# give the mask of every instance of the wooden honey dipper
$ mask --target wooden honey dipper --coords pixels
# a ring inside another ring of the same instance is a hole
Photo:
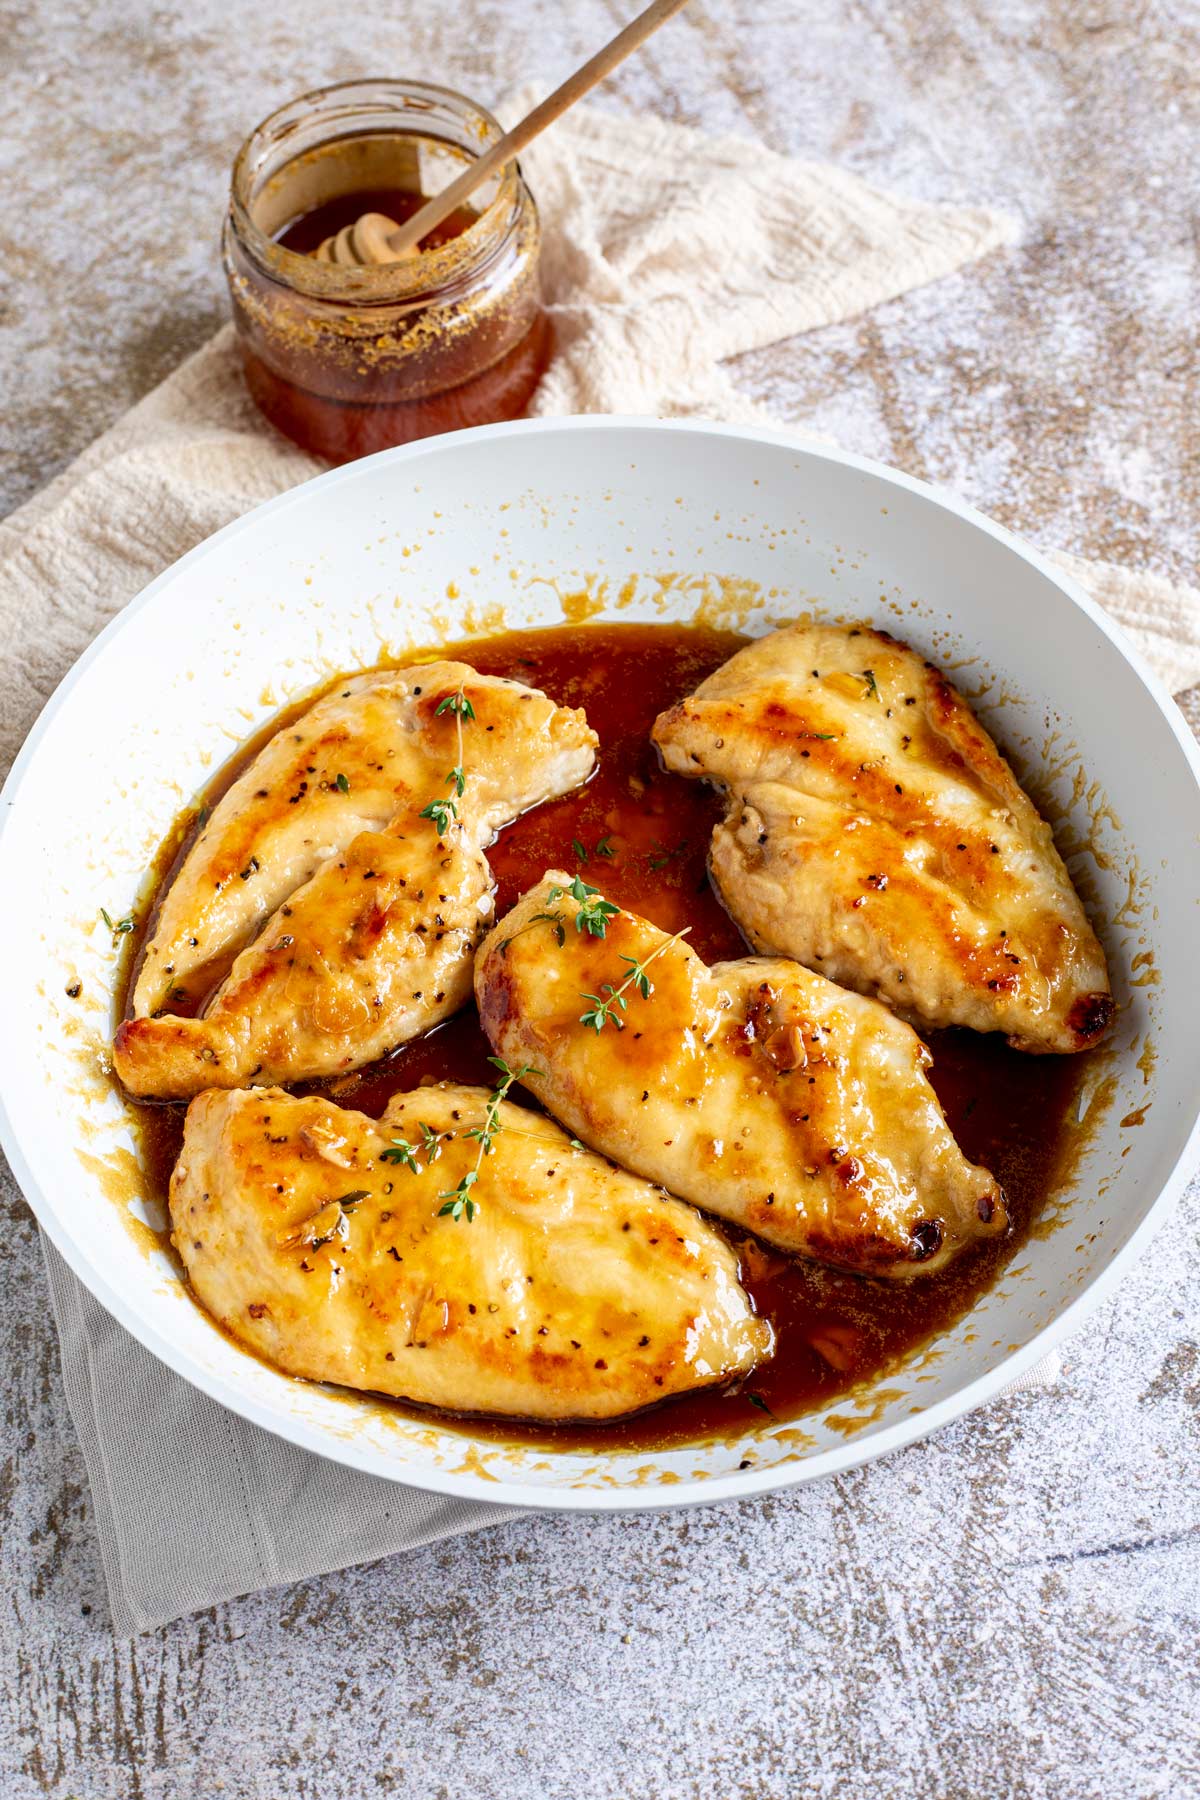
[[[496,143],[443,190],[429,199],[403,225],[379,212],[365,212],[356,221],[322,242],[315,254],[318,260],[347,267],[389,263],[417,254],[420,240],[441,223],[493,173],[509,163],[537,136],[618,65],[686,4],[688,0],[652,0],[651,4]]]

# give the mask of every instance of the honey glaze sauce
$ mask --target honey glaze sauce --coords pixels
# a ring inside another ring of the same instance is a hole
[[[398,226],[414,215],[429,197],[424,193],[396,186],[358,190],[352,194],[337,196],[289,221],[279,232],[276,240],[285,248],[300,254],[315,254],[325,239],[354,224],[363,213],[376,212],[391,218]],[[421,240],[423,248],[434,248],[460,235],[474,223],[478,215],[468,207],[458,207]]]
[[[992,1283],[1029,1235],[1075,1145],[1072,1124],[1087,1057],[1025,1056],[1008,1048],[999,1037],[954,1030],[928,1035],[935,1059],[930,1078],[965,1155],[991,1169],[1005,1189],[1012,1229],[1006,1237],[967,1248],[945,1271],[890,1285],[791,1259],[715,1220],[740,1255],[742,1283],[776,1330],[776,1354],[736,1391],[707,1389],[613,1424],[548,1425],[477,1420],[471,1434],[581,1448],[653,1449],[742,1432],[767,1418],[790,1420],[889,1370],[960,1318]],[[583,707],[600,740],[599,767],[586,788],[530,812],[503,831],[488,853],[497,884],[497,918],[551,866],[573,872],[670,933],[689,925],[691,947],[708,963],[747,954],[745,942],[711,890],[705,867],[709,835],[724,806],[712,789],[663,772],[648,738],[655,717],[725,661],[745,640],[735,634],[679,625],[593,626],[515,633],[438,648],[436,654],[461,657],[482,672],[518,678],[564,705]],[[393,1094],[439,1079],[494,1085],[489,1049],[473,1008],[355,1075],[302,1087],[376,1117]],[[154,1192],[163,1199],[182,1136],[183,1106],[138,1106],[141,1147]],[[160,893],[199,827],[193,813],[162,848]],[[282,715],[219,774],[205,798],[210,807],[287,715]],[[137,965],[137,942],[127,962],[127,994]],[[417,1416],[424,1410],[388,1400],[380,1403]],[[512,1097],[533,1106],[532,1096],[518,1090]]]
[[[537,283],[536,232],[519,233],[504,255],[469,250],[466,235],[481,219],[469,205],[456,209],[420,241],[422,256],[464,239],[462,264],[450,270],[433,254],[420,266],[429,283],[420,297],[337,309],[333,319],[312,301],[298,326],[289,309],[277,307],[273,284],[248,266],[233,289],[244,369],[250,392],[267,417],[303,447],[338,463],[423,436],[521,416],[550,359],[551,333]],[[325,240],[370,211],[404,224],[429,198],[413,188],[393,185],[362,185],[282,221],[274,237],[283,250],[313,256]],[[399,160],[412,153],[413,145],[402,142],[395,151]]]

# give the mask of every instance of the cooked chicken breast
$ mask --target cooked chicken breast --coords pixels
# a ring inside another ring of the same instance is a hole
[[[555,1124],[524,1108],[501,1101],[489,1156],[468,1133],[484,1126],[490,1096],[482,1089],[444,1085],[394,1097],[379,1123],[316,1098],[296,1099],[278,1090],[204,1093],[192,1101],[169,1196],[174,1239],[199,1300],[230,1335],[290,1374],[462,1411],[548,1419],[604,1419],[745,1373],[772,1349],[771,1328],[752,1314],[731,1249],[693,1210],[572,1143]],[[473,1220],[446,1215],[447,1196],[478,1163]]]
[[[114,1065],[129,1092],[183,1099],[207,1087],[264,1085],[329,1075],[367,1064],[461,1007],[470,998],[472,955],[493,911],[490,871],[485,856],[456,824],[440,839],[430,821],[411,816],[404,833],[362,832],[277,909],[253,943],[241,953],[200,1019],[167,1015],[128,1020],[119,1027],[114,1048]]]
[[[596,740],[582,712],[559,708],[535,690],[447,661],[349,680],[275,735],[216,806],[163,900],[134,986],[133,1017],[118,1028],[114,1065],[130,1093],[183,1098],[208,1087],[295,1081],[357,1068],[454,1012],[470,994],[470,956],[492,913],[492,881],[483,850],[498,828],[530,807],[579,785],[592,770]],[[459,796],[447,778],[459,762],[459,718],[445,704],[461,691],[472,710],[462,721],[463,793]],[[197,1019],[170,1010],[213,990]],[[428,803],[449,800],[455,807],[438,821],[420,816]]]
[[[565,875],[552,872],[491,931],[476,958],[476,997],[485,1031],[500,1056],[535,1066],[524,1082],[571,1131],[620,1164],[791,1252],[864,1274],[903,1278],[941,1268],[965,1243],[1006,1230],[1004,1198],[993,1176],[962,1157],[924,1073],[933,1059],[913,1030],[880,1004],[844,990],[788,960],[749,958],[708,967],[682,942],[628,911],[613,912],[601,938],[575,925],[580,909]]]
[[[656,722],[653,737],[669,770],[717,783],[729,798],[726,817],[713,833],[710,867],[721,898],[756,950],[794,957],[847,987],[882,997],[914,1023],[1004,1032],[1021,1051],[1064,1052],[1087,1048],[1106,1034],[1114,1015],[1105,958],[1045,823],[960,695],[934,666],[881,630],[795,624],[747,646]]]

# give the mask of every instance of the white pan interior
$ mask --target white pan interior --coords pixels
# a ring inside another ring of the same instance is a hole
[[[130,1331],[183,1375],[244,1415],[326,1456],[419,1486],[515,1503],[586,1507],[666,1505],[760,1490],[863,1461],[988,1398],[1062,1335],[1150,1234],[1183,1181],[1196,1119],[1200,1037],[1194,973],[1200,916],[1200,795],[1195,748],[1173,708],[1100,614],[1068,582],[970,510],[875,465],[795,446],[784,434],[648,421],[568,420],[489,428],[382,455],[310,483],[219,534],[154,583],[106,632],[53,698],[9,780],[0,817],[0,892],[9,954],[0,962],[0,1136],[39,1220],[76,1272]],[[104,1069],[116,961],[98,908],[118,917],[135,902],[147,863],[180,810],[222,761],[279,707],[339,671],[475,632],[593,619],[700,620],[758,632],[802,612],[881,623],[947,666],[1055,820],[1059,840],[1111,955],[1122,1016],[1113,1050],[1093,1061],[1077,1159],[1044,1225],[968,1318],[898,1373],[804,1420],[668,1453],[585,1454],[495,1442],[280,1376],[230,1345],[188,1298],[154,1234],[128,1121]]]

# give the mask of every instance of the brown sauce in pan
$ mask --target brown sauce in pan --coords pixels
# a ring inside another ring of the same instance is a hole
[[[954,1031],[931,1034],[933,1082],[955,1135],[969,1157],[991,1168],[1005,1189],[1012,1226],[1006,1238],[966,1250],[945,1271],[901,1285],[878,1283],[792,1260],[719,1223],[739,1251],[745,1288],[776,1327],[777,1353],[737,1392],[707,1390],[615,1424],[560,1426],[473,1421],[472,1432],[562,1445],[646,1449],[741,1431],[770,1414],[788,1420],[889,1369],[967,1312],[1023,1244],[1052,1191],[1065,1154],[1086,1057],[1030,1057],[1011,1050],[997,1037]],[[601,743],[598,772],[582,791],[530,812],[503,832],[488,854],[498,883],[497,917],[551,866],[579,872],[608,896],[672,931],[691,924],[690,943],[707,962],[745,955],[746,945],[706,881],[706,843],[722,804],[709,788],[662,772],[648,737],[655,716],[728,658],[743,640],[731,633],[674,625],[560,627],[437,648],[488,673],[512,676],[540,688],[561,704],[584,707]],[[473,1008],[354,1076],[305,1087],[375,1116],[393,1094],[439,1078],[493,1085],[487,1046]],[[182,1136],[183,1106],[136,1106],[143,1152],[155,1190],[163,1199]],[[196,830],[195,813],[182,820],[160,857],[160,892]],[[282,719],[277,719],[212,782],[205,801],[211,806]],[[127,966],[130,980],[138,958],[135,942]]]

